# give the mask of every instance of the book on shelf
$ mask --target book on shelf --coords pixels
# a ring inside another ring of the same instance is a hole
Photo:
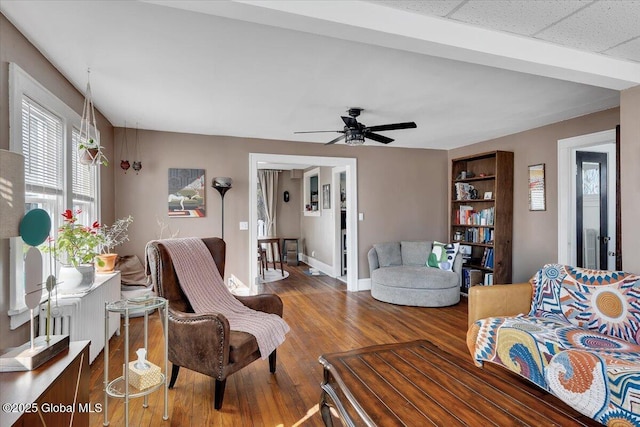
[[[493,285],[493,273],[486,273],[484,276],[484,278],[483,285],[488,286]]]
[[[468,291],[471,287],[481,285],[483,284],[483,278],[481,270],[470,268],[464,267],[462,271],[462,285],[461,285],[463,293],[468,293]]]
[[[492,248],[485,248],[481,262],[482,267],[490,269],[492,269],[494,264],[494,249]]]

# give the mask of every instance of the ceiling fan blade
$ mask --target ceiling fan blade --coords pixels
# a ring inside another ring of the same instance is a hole
[[[330,145],[335,143],[345,138],[345,136],[344,134],[340,136],[325,144],[326,145]]]
[[[375,132],[379,131],[396,130],[403,129],[416,128],[417,126],[415,122],[405,122],[403,123],[399,123],[383,125],[373,126],[368,127],[369,130]]]
[[[315,133],[333,133],[337,132],[344,133],[344,131],[340,130],[327,130],[323,131],[297,131],[292,133],[296,134]]]
[[[370,132],[365,132],[364,135],[365,137],[384,144],[387,144],[394,141],[394,139],[381,135]]]
[[[358,127],[358,123],[356,119],[352,117],[341,116],[342,119],[346,126],[350,128],[356,128]]]

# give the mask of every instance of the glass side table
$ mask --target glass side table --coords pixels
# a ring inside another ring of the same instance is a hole
[[[143,407],[148,408],[148,395],[163,387],[164,391],[164,407],[163,420],[168,420],[168,383],[167,379],[168,365],[168,304],[165,298],[151,296],[105,303],[105,332],[109,324],[109,313],[120,313],[124,319],[124,356],[123,375],[109,381],[109,344],[108,333],[105,333],[104,360],[104,426],[109,426],[108,413],[108,397],[124,398],[124,406],[125,427],[129,426],[129,399],[139,397],[144,397]],[[162,369],[160,382],[143,390],[131,389],[132,387],[129,383],[129,320],[131,315],[144,313],[144,348],[148,356],[148,324],[149,314],[157,308],[163,324],[164,338],[164,347]]]

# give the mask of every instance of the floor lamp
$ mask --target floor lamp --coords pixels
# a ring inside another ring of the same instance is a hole
[[[222,211],[221,213],[222,229],[221,237],[224,241],[224,197],[227,191],[232,188],[232,179],[229,177],[216,177],[213,179],[212,186],[220,193],[222,200]]]

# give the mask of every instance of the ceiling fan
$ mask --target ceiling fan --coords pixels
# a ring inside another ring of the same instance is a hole
[[[373,132],[414,128],[418,127],[415,122],[408,122],[382,125],[372,126],[367,126],[357,121],[356,119],[364,109],[360,108],[349,108],[348,113],[350,117],[340,116],[345,124],[343,130],[329,131],[306,131],[294,132],[294,134],[310,133],[333,132],[341,133],[342,135],[332,140],[324,145],[334,144],[345,138],[346,145],[363,145],[365,137],[384,144],[388,144],[395,140]]]

